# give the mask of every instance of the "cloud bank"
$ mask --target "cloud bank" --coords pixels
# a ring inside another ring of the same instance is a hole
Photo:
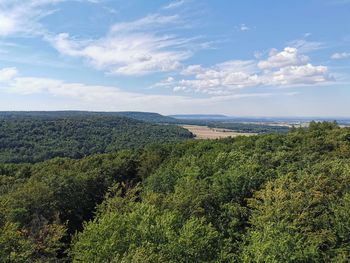
[[[63,98],[75,101],[77,105],[84,105],[80,109],[120,110],[130,110],[157,111],[161,108],[163,112],[182,112],[178,109],[187,109],[192,108],[195,110],[218,106],[223,103],[238,99],[259,97],[260,98],[269,97],[273,95],[269,93],[248,93],[234,94],[230,96],[215,96],[204,98],[193,98],[189,96],[185,96],[145,94],[140,92],[127,92],[117,87],[98,85],[88,85],[81,83],[68,83],[64,81],[50,78],[30,77],[21,77],[16,68],[4,68],[0,70],[0,92],[10,93],[14,93],[22,96],[39,95],[51,96],[57,99]]]
[[[30,35],[44,34],[45,30],[39,22],[42,18],[54,12],[52,8],[54,5],[60,2],[62,2],[65,0],[28,0],[24,1],[18,0],[0,0],[0,37],[4,37],[9,36],[16,34],[32,34]]]
[[[182,70],[181,75],[191,77],[178,80],[164,81],[156,84],[156,86],[162,86],[173,87],[173,91],[190,92],[199,92],[214,95],[226,95],[234,93],[239,89],[254,87],[283,87],[302,86],[326,84],[335,81],[329,72],[328,67],[321,65],[313,65],[308,56],[299,52],[297,48],[293,47],[287,47],[280,51],[273,49],[270,51],[266,59],[258,60],[231,60],[209,67],[204,67],[200,65],[192,65],[188,66]]]
[[[189,46],[193,44],[194,39],[184,38],[180,38],[175,35],[163,33],[164,28],[182,23],[177,15],[165,16],[158,14],[152,14],[135,21],[118,23],[112,26],[105,37],[92,40],[78,40],[71,37],[66,33],[61,33],[50,39],[51,43],[61,54],[74,57],[78,57],[86,59],[91,65],[100,70],[103,70],[111,74],[124,75],[143,75],[158,72],[166,72],[178,70],[183,62],[192,56],[192,52]]]
[[[330,57],[333,59],[337,59],[337,60],[341,59],[345,59],[350,58],[350,52],[344,52],[340,53],[335,53]]]

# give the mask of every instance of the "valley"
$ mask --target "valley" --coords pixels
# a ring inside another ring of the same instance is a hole
[[[195,139],[215,139],[231,137],[242,136],[248,136],[255,135],[255,133],[250,133],[236,132],[232,130],[220,128],[211,128],[207,126],[191,125],[183,125],[182,127],[188,130],[195,135]]]

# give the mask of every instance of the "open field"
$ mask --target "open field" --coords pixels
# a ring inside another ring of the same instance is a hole
[[[215,139],[229,137],[243,136],[247,136],[256,135],[253,133],[241,133],[226,129],[215,128],[211,128],[207,126],[189,125],[183,125],[182,127],[188,130],[194,134],[195,136],[196,134],[196,139]]]

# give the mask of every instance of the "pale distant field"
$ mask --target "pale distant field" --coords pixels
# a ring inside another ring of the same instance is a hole
[[[188,130],[194,134],[196,135],[196,139],[214,139],[230,137],[245,136],[249,136],[254,135],[256,134],[250,133],[241,133],[226,129],[214,128],[210,128],[206,126],[188,125],[183,125],[182,127]]]

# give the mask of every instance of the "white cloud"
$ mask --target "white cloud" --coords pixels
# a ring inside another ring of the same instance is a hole
[[[175,86],[173,89],[174,92],[183,91],[188,91],[188,88],[184,86]]]
[[[110,34],[117,33],[133,32],[138,31],[142,31],[146,29],[154,29],[166,25],[179,23],[179,17],[176,15],[163,16],[159,14],[152,14],[139,19],[134,21],[128,22],[124,22],[118,23],[112,26],[110,30]]]
[[[79,40],[72,38],[66,33],[60,34],[50,40],[53,46],[62,54],[75,57],[85,58],[92,65],[98,69],[107,71],[108,73],[126,75],[140,75],[158,72],[176,71],[180,68],[181,62],[192,56],[192,51],[187,47],[192,45],[192,39],[180,38],[176,36],[162,33],[157,33],[157,28],[163,28],[176,23],[180,23],[177,16],[163,16],[157,14],[147,16],[136,21],[119,23],[112,26],[110,30],[106,36],[102,38],[93,40]]]
[[[276,49],[272,49],[269,54],[269,57],[265,60],[259,61],[258,66],[259,68],[264,69],[268,69],[279,68],[289,66],[293,66],[302,65],[308,62],[309,58],[308,57],[304,55],[299,53],[297,48],[291,47],[287,47],[282,51],[278,52]]]
[[[119,88],[111,86],[93,85],[88,85],[80,83],[69,83],[59,80],[47,78],[33,77],[25,77],[17,76],[17,69],[2,69],[0,72],[8,72],[12,71],[12,74],[4,74],[9,76],[0,86],[1,92],[14,93],[24,96],[36,94],[50,96],[58,101],[61,99],[65,102],[69,101],[73,105],[77,105],[80,107],[75,107],[71,106],[70,109],[75,108],[89,110],[133,110],[170,112],[183,112],[192,109],[193,112],[198,111],[205,112],[208,106],[217,106],[220,102],[227,103],[233,100],[244,98],[261,97],[268,97],[272,95],[268,93],[235,94],[228,96],[221,94],[212,97],[204,98],[194,98],[189,96],[153,95],[136,92],[126,92]],[[36,109],[41,109],[38,104]],[[167,81],[173,81],[170,77]]]
[[[320,65],[315,66],[310,63],[308,57],[299,53],[296,48],[287,47],[282,51],[272,49],[266,60],[233,60],[218,64],[206,68],[199,65],[191,65],[181,71],[181,73],[190,78],[174,81],[166,86],[172,86],[175,92],[191,91],[204,93],[212,95],[228,95],[237,93],[237,90],[250,87],[283,87],[298,86],[315,85],[334,81],[334,79],[328,72],[328,67]]]
[[[239,30],[242,31],[247,31],[251,29],[245,24],[242,24],[239,26]]]
[[[176,82],[174,78],[173,77],[169,77],[165,79],[160,81],[153,86],[154,87],[168,87],[173,86]]]
[[[79,101],[91,103],[94,105],[104,105],[108,107],[113,104],[119,107],[124,107],[128,105],[138,105],[144,103],[149,103],[156,101],[160,103],[165,100],[174,99],[176,100],[180,98],[175,96],[153,95],[148,95],[140,93],[126,92],[116,87],[109,86],[87,85],[80,83],[67,83],[63,81],[54,79],[33,77],[15,77],[6,81],[5,90],[8,92],[24,95],[37,94],[46,94],[57,97],[61,97],[75,99]]]
[[[328,74],[328,69],[324,66],[314,66],[308,63],[309,64],[298,66],[292,66],[284,67],[276,71],[271,73],[264,76],[263,77],[266,81],[265,85],[287,86],[298,85],[313,85],[322,83],[333,80]]]
[[[13,79],[18,73],[16,68],[2,68],[4,69],[0,69],[0,82],[7,82]]]
[[[11,17],[4,15],[6,14],[0,13],[0,34],[1,36],[10,34],[12,32],[16,30],[16,20]]]
[[[206,70],[200,65],[189,65],[189,66],[182,70],[181,74],[186,75],[193,75],[202,73]]]
[[[44,30],[39,22],[42,18],[52,13],[54,11],[49,7],[64,0],[29,0],[25,1],[17,0],[0,0],[0,36],[9,36],[15,34],[21,33],[30,34],[42,34]]]
[[[171,2],[167,5],[162,8],[164,9],[172,9],[177,8],[181,6],[185,3],[185,0],[178,0]]]
[[[306,53],[325,48],[325,44],[321,42],[309,41],[308,41],[304,39],[297,39],[299,40],[294,40],[288,43],[289,46],[297,49],[299,53]],[[306,33],[305,37],[309,36]]]
[[[96,4],[101,2],[103,0],[0,0],[0,37],[5,37],[17,34],[23,34],[38,35],[45,36],[47,33],[44,27],[41,25],[40,20],[45,17],[55,12],[57,10],[53,6],[59,3],[69,1],[75,1],[88,3],[92,3]]]
[[[343,52],[341,53],[335,53],[330,57],[333,59],[343,59],[350,58],[350,52]]]

